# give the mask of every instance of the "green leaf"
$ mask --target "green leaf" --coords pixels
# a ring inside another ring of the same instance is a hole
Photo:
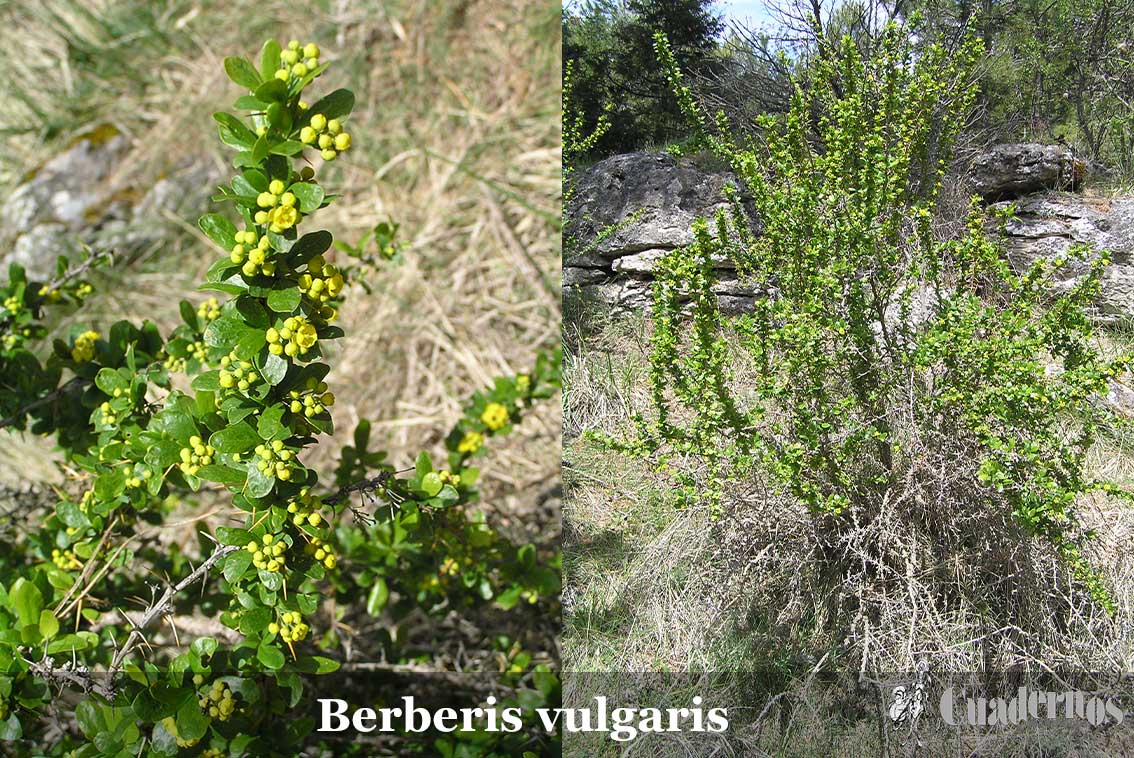
[[[230,220],[218,214],[206,214],[199,219],[198,225],[209,238],[227,252],[235,245],[235,234],[237,230]]]
[[[18,577],[7,594],[21,626],[27,626],[33,624],[38,624],[39,616],[44,603],[42,594],[36,585],[23,577]]]
[[[282,577],[280,573],[263,570],[258,571],[258,577],[263,588],[267,589],[268,591],[275,592],[280,590],[282,586]]]
[[[389,596],[388,586],[383,577],[377,577],[369,592],[366,607],[367,611],[371,616],[378,617],[386,606]]]
[[[430,498],[436,495],[441,491],[443,484],[439,475],[435,472],[429,472],[422,478],[421,483],[422,489]]]
[[[281,356],[268,353],[266,357],[264,358],[260,367],[260,372],[263,378],[273,387],[279,385],[284,379],[287,373],[289,362]]]
[[[220,453],[242,453],[252,449],[261,442],[261,438],[253,428],[246,422],[242,421],[215,432],[208,441]]]
[[[260,74],[262,79],[267,80],[274,77],[276,71],[280,66],[280,59],[281,47],[277,40],[273,38],[266,41],[262,47],[260,57]]]
[[[302,152],[305,146],[300,142],[292,140],[286,140],[270,147],[269,154],[287,156],[292,156]]]
[[[224,566],[223,575],[228,582],[235,582],[243,576],[252,562],[252,555],[246,550],[242,549],[228,555]]]
[[[214,347],[231,348],[243,339],[256,334],[263,338],[265,332],[249,327],[237,313],[230,311],[224,313],[218,318],[211,322],[204,332],[204,340],[207,345]]]
[[[223,545],[233,545],[243,547],[247,545],[252,539],[251,535],[247,530],[229,527],[219,526],[215,530],[215,536],[219,543]]]
[[[18,715],[13,713],[5,720],[0,722],[0,741],[4,741],[11,742],[22,738],[22,726]]]
[[[224,61],[224,67],[227,74],[233,82],[250,90],[256,90],[261,84],[262,79],[250,62],[242,57],[226,57]]]
[[[184,322],[194,330],[198,330],[198,325],[197,312],[189,301],[182,299],[179,303],[179,312]]]
[[[308,233],[299,238],[291,248],[288,255],[292,265],[297,266],[324,252],[329,249],[333,241],[332,235],[324,230]]]
[[[324,190],[322,186],[314,183],[303,182],[291,185],[288,191],[292,192],[296,197],[299,202],[300,210],[304,213],[311,213],[320,207],[324,198]]]
[[[286,101],[288,94],[287,85],[281,80],[273,78],[265,82],[255,89],[254,95],[258,100],[269,103]]]
[[[251,149],[258,136],[240,119],[226,112],[215,112],[212,117],[220,124],[219,131],[221,141],[225,144],[243,150]]]
[[[52,656],[61,653],[78,653],[95,648],[98,643],[98,635],[87,631],[82,631],[66,635],[47,643],[47,653]]]
[[[121,466],[99,474],[95,481],[94,490],[96,498],[104,501],[113,499],[125,492],[126,470]]]
[[[93,739],[103,728],[103,721],[100,711],[101,706],[92,700],[83,700],[75,707],[75,714],[76,722],[86,737]]]
[[[43,609],[40,614],[38,627],[41,635],[45,640],[53,637],[58,633],[60,626],[59,621],[51,611],[47,609]]]
[[[254,164],[260,164],[269,155],[270,149],[270,143],[266,134],[259,137],[253,147],[251,153],[251,158]]]
[[[239,620],[238,625],[241,632],[246,635],[264,632],[271,620],[272,615],[270,609],[263,607],[254,607],[242,613]]]
[[[315,103],[309,109],[310,114],[322,113],[328,119],[340,119],[348,115],[354,107],[355,99],[353,92],[345,89],[337,89]]]
[[[200,467],[196,475],[204,480],[229,485],[236,485],[243,484],[246,479],[246,473],[242,470],[233,468],[229,466],[214,463]]]
[[[108,395],[113,395],[115,390],[120,390],[124,392],[129,388],[129,382],[115,369],[105,367],[100,369],[95,379],[95,384],[100,390]]]
[[[243,95],[234,102],[234,107],[241,110],[257,111],[261,111],[265,110],[268,104],[258,99],[252,95]]]
[[[274,487],[275,483],[275,479],[268,476],[258,468],[256,459],[249,461],[247,469],[248,474],[244,492],[247,496],[255,498],[260,498],[264,497],[270,493]]]
[[[301,292],[293,286],[289,286],[284,289],[279,289],[271,290],[267,298],[268,307],[273,311],[277,313],[291,314],[299,306],[301,299]]]
[[[199,392],[205,391],[208,392],[215,392],[220,389],[219,376],[219,370],[213,370],[196,375],[191,383],[191,388]]]
[[[196,699],[192,696],[180,707],[175,718],[179,736],[184,740],[197,740],[203,737],[208,730],[210,721],[202,711]]]
[[[340,669],[341,664],[337,661],[321,656],[314,656],[312,658],[316,665],[316,674],[323,674],[332,673]]]
[[[266,642],[261,644],[257,651],[257,658],[268,670],[277,670],[283,667],[285,661],[285,657],[282,651],[277,647]]]
[[[280,422],[284,412],[284,407],[277,405],[273,405],[265,410],[260,417],[257,426],[257,430],[260,437],[266,441],[276,439],[282,439],[290,435],[290,430]]]

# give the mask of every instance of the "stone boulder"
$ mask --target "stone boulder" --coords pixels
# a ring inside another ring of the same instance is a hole
[[[38,168],[10,193],[2,207],[6,223],[0,234],[0,277],[7,278],[7,263],[15,262],[25,267],[33,277],[44,277],[53,273],[57,256],[76,252],[82,244],[127,255],[161,240],[168,234],[169,213],[188,219],[205,208],[210,191],[221,176],[221,167],[204,157],[188,158],[169,168],[159,180],[141,186],[122,169],[129,164],[130,141],[113,127],[105,124],[78,136],[69,147]]]
[[[1061,145],[1045,145],[1033,143],[999,144],[975,158],[969,171],[969,180],[975,193],[989,201],[1000,201],[1046,190],[1073,189],[1081,183],[1086,172],[1086,163],[1074,157],[1069,148]]]
[[[1103,317],[1134,316],[1134,198],[1085,197],[1066,193],[1047,192],[1025,198],[1015,203],[1016,213],[1006,224],[1006,253],[1009,261],[1016,270],[1024,270],[1039,258],[1067,253],[1074,245],[1085,244],[1096,250],[1109,250],[1113,261],[1104,274],[1098,306]],[[1071,287],[1087,269],[1086,263],[1066,267],[1066,274],[1060,283],[1064,287]],[[1007,203],[993,204],[992,209],[1003,208]]]
[[[579,173],[567,210],[564,235],[563,286],[617,308],[638,309],[648,305],[654,265],[669,251],[693,242],[691,226],[698,217],[711,217],[719,210],[729,207],[723,191],[728,184],[739,184],[730,172],[703,167],[695,160],[675,158],[669,155],[641,152],[612,156]],[[718,287],[722,305],[730,310],[742,309],[752,298],[752,292],[739,283],[727,263],[722,261],[722,280]]]

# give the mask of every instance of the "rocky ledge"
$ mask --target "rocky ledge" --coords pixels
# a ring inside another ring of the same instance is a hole
[[[668,251],[692,243],[691,225],[697,217],[710,217],[726,205],[723,188],[736,180],[730,173],[690,159],[676,159],[666,154],[634,153],[609,157],[580,173],[567,213],[563,265],[564,291],[619,309],[635,310],[648,307],[655,263]],[[1060,253],[1079,243],[1111,251],[1114,262],[1105,275],[1099,307],[1106,315],[1134,314],[1134,198],[1090,198],[1065,191],[1077,187],[1086,172],[1085,165],[1062,146],[1023,144],[997,146],[976,159],[967,177],[971,189],[997,208],[1011,201],[1017,207],[1016,215],[1006,226],[1007,255],[1013,265],[1021,269],[1039,257]],[[754,294],[723,260],[716,289],[723,308],[740,313],[753,303]],[[1070,269],[1063,284],[1071,285],[1083,267]]]

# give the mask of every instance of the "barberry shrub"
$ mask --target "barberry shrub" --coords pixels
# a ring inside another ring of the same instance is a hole
[[[726,161],[744,187],[731,193],[732,208],[694,225],[695,243],[663,258],[655,275],[651,356],[652,413],[639,415],[637,436],[614,443],[624,450],[657,457],[678,479],[682,500],[706,503],[719,514],[729,493],[757,476],[772,481],[774,496],[803,506],[812,523],[820,574],[843,586],[827,588],[843,607],[827,609],[827,620],[855,625],[861,641],[883,611],[846,580],[889,582],[939,574],[943,562],[974,568],[987,586],[1021,583],[1012,591],[964,588],[974,612],[1024,622],[1020,613],[1046,601],[1025,589],[1026,569],[1012,579],[1012,562],[1038,551],[1061,563],[1097,606],[1113,612],[1112,594],[1082,550],[1091,536],[1076,510],[1089,493],[1128,494],[1088,475],[1084,459],[1101,425],[1114,420],[1099,399],[1130,361],[1101,353],[1088,312],[1107,254],[1084,249],[1013,272],[981,208],[973,205],[968,226],[952,237],[934,226],[939,194],[950,160],[950,147],[974,99],[973,70],[982,49],[973,36],[953,50],[930,44],[914,54],[907,34],[891,26],[868,56],[849,39],[831,43],[798,75],[788,113],[760,119],[761,140],[735,142],[726,123],[702,112],[684,83],[664,37],[657,38],[658,53],[700,145]],[[722,260],[731,262],[757,293],[750,314],[728,320],[720,313],[713,287]],[[944,581],[928,588],[935,609],[957,608],[958,595]],[[1059,290],[1053,274],[1081,273],[1076,286]],[[880,603],[893,602],[894,593],[882,588],[872,596]]]
[[[247,91],[234,104],[244,115],[215,113],[221,141],[235,150],[236,175],[213,199],[231,205],[234,214],[206,214],[199,227],[222,251],[200,289],[217,293],[197,305],[181,302],[182,323],[165,339],[154,325],[118,322],[105,331],[77,326],[44,357],[35,352],[50,308],[81,301],[92,289],[81,275],[90,264],[61,265],[54,281],[32,283],[18,266],[11,266],[0,315],[1,424],[54,438],[66,457],[67,480],[38,511],[8,516],[30,526],[3,532],[0,554],[0,737],[22,755],[293,755],[310,734],[316,709],[301,696],[313,676],[338,669],[351,608],[394,630],[402,621],[479,603],[506,612],[551,614],[558,601],[558,556],[509,541],[477,509],[477,460],[559,384],[559,353],[540,354],[532,372],[502,379],[474,397],[444,442],[448,458],[437,465],[425,451],[402,472],[371,444],[370,424],[360,422],[334,473],[322,476],[303,462],[320,438],[332,433],[333,389],[325,349],[344,332],[335,324],[353,273],[396,257],[392,223],[375,228],[372,256],[357,246],[339,246],[363,263],[340,267],[330,260],[331,233],[311,228],[311,216],[333,201],[309,160],[333,161],[353,147],[347,122],[355,97],[343,88],[307,103],[306,92],[327,68],[317,44],[264,44],[258,67],[242,57],[225,59],[228,76]],[[555,698],[556,678],[520,647],[508,646],[512,689],[531,698]],[[229,524],[205,531],[209,519],[184,520],[185,507],[199,502],[230,515]],[[196,523],[198,556],[154,535]],[[385,656],[394,661],[408,654],[386,633]],[[481,734],[478,743],[485,752],[504,737]]]

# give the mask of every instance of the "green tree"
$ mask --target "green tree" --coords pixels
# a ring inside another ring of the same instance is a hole
[[[715,54],[724,25],[711,0],[676,0],[670,3],[659,0],[593,0],[565,11],[563,20],[564,61],[572,63],[575,79],[574,99],[576,108],[592,123],[597,123],[608,103],[612,108],[610,128],[590,153],[591,157],[665,143],[680,137],[683,132],[683,120],[662,71],[658,69],[653,48],[653,34],[660,32],[672,40],[674,55],[685,70],[702,73],[718,65]]]

